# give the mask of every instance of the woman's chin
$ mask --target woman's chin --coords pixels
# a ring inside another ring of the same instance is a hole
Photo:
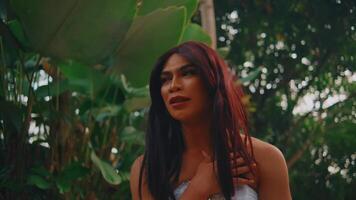
[[[180,112],[179,113],[177,112],[173,113],[171,113],[172,118],[182,123],[191,121],[192,120],[192,116],[186,113]]]
[[[172,118],[180,122],[183,122],[188,121],[187,117],[183,115],[184,116],[180,115],[172,115]]]

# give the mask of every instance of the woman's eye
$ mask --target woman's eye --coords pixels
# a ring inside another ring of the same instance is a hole
[[[196,74],[195,70],[186,70],[188,71],[184,71],[183,74],[184,76],[188,76]]]
[[[161,83],[163,84],[169,81],[169,78],[161,78]]]

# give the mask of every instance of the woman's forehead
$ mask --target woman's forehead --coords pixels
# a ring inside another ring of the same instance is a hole
[[[164,69],[168,69],[176,67],[182,65],[187,64],[190,62],[187,59],[182,56],[178,54],[174,54],[170,56],[167,60],[163,67]]]
[[[162,73],[166,72],[170,72],[180,70],[180,69],[185,67],[192,66],[192,65],[187,59],[182,56],[178,54],[173,54],[173,55],[169,57],[167,61],[164,65],[162,71]]]

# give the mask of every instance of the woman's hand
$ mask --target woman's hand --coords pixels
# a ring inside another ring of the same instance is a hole
[[[212,158],[203,151],[202,152],[203,157],[204,155],[204,160],[198,165],[197,171],[190,184],[190,187],[193,187],[195,192],[205,198],[207,198],[212,195],[220,192],[221,190],[218,181],[217,171],[214,170],[214,166],[216,163]],[[243,158],[235,154],[235,155],[231,154],[230,157],[234,187],[247,184],[256,189],[255,181],[253,180],[253,176],[249,168],[245,164]],[[254,164],[253,168],[257,167]],[[215,170],[217,170],[217,168],[215,165]]]
[[[243,158],[238,154],[236,154],[230,153],[230,164],[232,168],[232,172],[234,185],[235,187],[243,185],[248,185],[254,189],[257,190],[257,182],[251,170],[256,174],[257,174],[257,165],[254,163],[252,164],[251,169],[247,166]]]

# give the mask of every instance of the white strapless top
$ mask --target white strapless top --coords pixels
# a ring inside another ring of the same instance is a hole
[[[258,200],[258,198],[257,194],[252,188],[247,185],[242,185],[244,186],[240,186],[235,189],[235,195],[230,199],[233,200]],[[189,181],[184,181],[186,182],[182,182],[174,191],[174,195],[177,200],[179,200],[181,196],[189,185]],[[225,200],[225,199],[222,195],[218,194],[214,195],[208,199],[215,200]]]

